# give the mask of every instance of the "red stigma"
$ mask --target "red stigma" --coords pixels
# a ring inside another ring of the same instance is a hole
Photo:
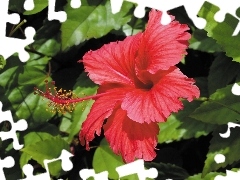
[[[55,88],[55,82],[53,81],[52,80],[51,84],[47,81],[49,80],[45,80],[45,92],[40,90],[36,87],[34,87],[34,93],[35,95],[39,95],[50,100],[50,101],[47,105],[47,109],[45,110],[49,110],[54,113],[58,112],[63,114],[67,112],[72,112],[74,109],[77,102],[71,102],[71,100],[79,98],[70,90],[68,91],[60,89],[58,91],[56,86]],[[50,84],[51,86],[48,85]]]

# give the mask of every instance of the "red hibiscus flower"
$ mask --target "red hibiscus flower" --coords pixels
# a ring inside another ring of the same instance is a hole
[[[185,31],[189,29],[187,25],[183,25],[173,19],[169,25],[164,26],[160,24],[162,13],[153,9],[149,15],[149,20],[145,31],[136,35],[128,37],[122,41],[110,43],[95,51],[90,51],[85,54],[82,61],[89,76],[95,83],[99,84],[98,94],[106,94],[97,98],[87,118],[83,124],[79,135],[82,145],[86,144],[86,148],[89,149],[89,142],[94,139],[95,133],[100,136],[102,125],[104,130],[104,134],[112,149],[116,154],[120,154],[125,162],[130,162],[138,158],[150,161],[154,159],[156,155],[154,148],[157,146],[157,135],[159,131],[158,122],[164,122],[170,114],[183,108],[183,104],[179,99],[184,98],[191,102],[194,97],[199,97],[199,89],[194,85],[194,80],[189,78],[182,74],[178,68],[173,65],[179,63],[186,51],[190,34]]]
[[[154,159],[156,155],[155,148],[157,144],[157,136],[159,132],[158,122],[165,122],[167,118],[172,112],[176,112],[184,107],[180,98],[184,98],[190,101],[199,97],[200,93],[198,88],[194,85],[194,80],[185,76],[175,65],[179,63],[186,51],[190,34],[186,32],[189,28],[174,20],[172,15],[172,22],[168,25],[160,25],[162,13],[153,9],[149,15],[149,20],[145,31],[129,37],[122,41],[110,43],[95,51],[90,51],[84,55],[82,62],[83,62],[86,70],[89,74],[89,76],[95,83],[100,85],[98,91],[97,95],[81,98],[75,98],[72,93],[57,92],[53,95],[47,86],[45,93],[37,89],[35,93],[37,93],[51,100],[50,104],[57,110],[61,112],[70,111],[74,108],[74,104],[80,101],[91,98],[95,101],[87,118],[82,125],[79,137],[82,145],[86,144],[86,148],[89,149],[89,142],[93,140],[96,134],[100,135],[103,126],[104,134],[112,149],[116,154],[120,154],[125,162],[130,162],[138,158],[150,161]]]

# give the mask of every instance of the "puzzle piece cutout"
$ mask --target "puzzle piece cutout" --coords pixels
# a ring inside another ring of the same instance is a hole
[[[119,178],[121,178],[130,175],[137,174],[139,180],[146,180],[146,178],[155,178],[158,176],[158,172],[156,169],[156,168],[145,169],[144,162],[144,160],[140,159],[128,164],[126,164],[116,168],[117,173],[118,171]],[[91,177],[92,177],[96,180],[108,180],[108,172],[106,171],[96,174],[94,170],[92,169],[84,169],[79,172],[80,177],[84,180],[86,180]]]
[[[240,125],[235,123],[229,122],[228,123],[228,127],[227,132],[223,133],[219,133],[222,138],[228,138],[229,137],[231,132],[230,129],[231,128],[240,127]]]
[[[29,54],[24,50],[24,46],[25,47],[33,42],[34,42],[33,37],[35,34],[35,29],[31,27],[27,27],[25,30],[26,39],[21,39],[9,37],[6,37],[6,23],[8,22],[12,24],[18,24],[20,20],[20,16],[19,15],[15,13],[11,14],[8,14],[8,10],[9,0],[3,0],[5,1],[0,1],[0,16],[5,18],[1,18],[0,21],[0,43],[1,41],[0,48],[0,55],[1,55],[6,59],[16,52],[19,54],[19,57],[22,62],[24,62],[28,60],[29,58]]]
[[[163,12],[161,23],[165,25],[170,23],[171,19],[167,12],[168,11],[175,8],[182,6],[184,6],[185,9],[189,17],[199,29],[203,29],[206,25],[206,20],[197,16],[198,13],[205,1],[206,0],[199,0],[195,1],[191,0],[166,0],[168,1],[162,0],[125,0],[137,4],[137,6],[135,9],[134,14],[137,18],[141,18],[145,16],[145,8],[147,7],[157,9]],[[207,1],[217,6],[221,9],[220,11],[216,13],[214,17],[216,21],[221,22],[225,19],[225,15],[228,13],[232,15],[239,20],[240,20],[240,19],[235,13],[238,7],[240,7],[240,1],[232,0],[230,0],[226,3],[225,1],[215,0],[209,0]],[[113,15],[114,14],[119,12],[123,3],[124,0],[111,0],[111,6]],[[240,27],[238,27],[238,30],[237,30],[232,34],[236,36],[239,31]]]
[[[6,26],[7,22],[11,23],[12,24],[18,24],[20,21],[20,17],[18,13],[8,14],[8,12],[9,0],[3,0],[5,1],[0,1],[0,16],[5,18],[0,18],[0,43],[1,41],[0,50],[0,54],[6,59],[8,58],[13,54],[18,52],[19,58],[22,62],[26,62],[29,58],[30,57],[28,53],[24,48],[35,41],[34,40],[33,38],[36,32],[34,28],[32,27],[27,27],[24,32],[26,39],[21,39],[10,37],[6,37]],[[49,21],[54,20],[58,20],[62,22],[66,21],[67,17],[67,13],[63,11],[55,12],[55,8],[56,0],[48,0],[49,5],[48,8],[48,17]],[[24,9],[27,10],[32,10],[34,7],[34,0],[25,0],[24,5]],[[71,0],[70,5],[74,8],[79,8],[81,5],[81,0]]]
[[[218,175],[213,179],[215,180],[229,180],[240,179],[240,170],[236,172],[228,170],[226,172],[226,176]]]
[[[95,180],[108,180],[108,172],[106,171],[104,171],[100,173],[96,174],[94,170],[92,169],[82,169],[84,170],[80,170],[79,175],[83,180],[87,180],[88,178],[93,177],[94,179]]]
[[[14,166],[15,162],[13,158],[14,157],[9,156],[5,158],[2,160],[0,157],[0,179],[2,180],[6,180],[5,173],[4,175],[3,168],[10,168]]]
[[[128,164],[126,164],[124,165],[116,168],[117,173],[118,171],[119,177],[122,177],[133,174],[137,174],[139,180],[146,180],[148,178],[156,178],[158,176],[158,172],[156,168],[145,169],[144,162],[144,160],[140,159]]]
[[[26,121],[27,120],[22,119],[16,122],[13,121],[12,114],[10,110],[3,112],[2,109],[2,102],[0,102],[0,123],[4,121],[8,121],[11,125],[11,130],[6,132],[0,132],[0,137],[2,140],[3,141],[8,139],[12,139],[13,141],[13,148],[16,150],[22,149],[23,145],[20,145],[17,136],[16,131],[23,131],[27,129],[28,125]]]
[[[213,179],[216,180],[228,180],[239,179],[240,177],[240,171],[236,172],[228,170],[226,170],[226,176],[218,175]],[[219,163],[217,164],[225,162],[225,156],[221,154],[216,154],[218,155],[215,155],[214,159],[216,163]]]
[[[226,170],[226,176],[218,175],[213,179],[216,180],[227,180],[240,179],[240,170],[236,172],[228,170]],[[216,154],[214,158],[216,163],[221,163],[225,162],[225,156],[221,154]]]
[[[66,171],[70,171],[73,167],[73,165],[70,159],[73,155],[67,151],[63,149],[60,156],[57,158],[49,160],[44,160],[44,166],[46,170],[46,172],[41,174],[33,175],[33,169],[32,165],[28,164],[25,164],[22,169],[24,174],[26,175],[26,178],[19,180],[50,180],[50,173],[48,168],[48,164],[56,161],[61,160],[61,165],[63,170]]]
[[[218,175],[213,179],[216,180],[225,180],[240,179],[240,170],[236,172],[228,170],[226,170],[226,176]],[[223,138],[227,138],[229,137],[231,132],[230,129],[231,128],[240,127],[240,125],[235,123],[229,122],[228,124],[228,128],[226,132],[224,133],[219,133],[219,135]],[[225,156],[222,154],[216,154],[214,158],[215,162],[219,164],[220,163],[226,162],[225,161]],[[238,86],[234,87],[237,88],[238,88]]]
[[[48,0],[48,19],[49,21],[54,20],[59,20],[61,22],[65,22],[67,20],[67,16],[66,12],[62,11],[60,11],[56,12],[55,9],[56,0]],[[30,10],[34,9],[34,0],[25,0],[24,7],[25,10]],[[71,0],[70,4],[72,8],[79,8],[81,5],[81,0]]]

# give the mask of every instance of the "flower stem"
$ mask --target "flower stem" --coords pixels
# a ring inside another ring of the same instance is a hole
[[[20,28],[21,28],[21,26],[27,22],[25,19],[19,23],[9,34],[9,37],[11,37],[14,33],[15,32]]]

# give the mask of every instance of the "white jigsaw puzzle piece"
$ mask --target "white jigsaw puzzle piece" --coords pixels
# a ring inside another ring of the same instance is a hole
[[[35,34],[35,29],[31,27],[27,27],[25,30],[26,39],[21,39],[9,37],[6,37],[6,23],[8,22],[12,24],[16,24],[19,23],[20,19],[20,16],[17,14],[16,13],[12,14],[8,14],[8,10],[9,0],[3,0],[5,1],[0,1],[0,16],[5,18],[0,18],[0,43],[1,41],[0,48],[0,55],[1,55],[6,59],[16,52],[19,54],[19,57],[22,62],[26,62],[29,58],[30,57],[29,55],[24,49],[26,46],[34,42],[33,37]]]
[[[172,21],[171,20],[170,16],[166,13],[170,10],[181,6],[184,6],[189,17],[190,18],[194,21],[194,23],[197,27],[201,29],[205,27],[206,23],[205,19],[199,18],[197,17],[197,13],[200,9],[204,2],[204,0],[193,1],[191,0],[177,0],[179,1],[173,0],[167,0],[169,1],[161,0],[147,0],[149,1],[141,0],[125,0],[127,1],[138,4],[134,12],[134,15],[139,18],[142,18],[145,14],[145,8],[147,7],[156,9],[162,11],[163,13],[162,17],[161,22],[164,25],[168,24]],[[115,13],[119,12],[121,8],[123,1],[124,0],[120,0],[122,2],[116,2],[119,1],[119,0],[111,0],[112,12]]]
[[[56,12],[55,9],[56,0],[48,0],[48,19],[49,21],[54,20],[59,20],[61,22],[65,22],[67,19],[67,13],[64,11],[60,11]],[[81,5],[81,0],[71,0],[70,4],[72,8],[79,8]],[[27,0],[28,2],[33,1],[31,0]]]
[[[88,178],[93,177],[94,179],[95,180],[108,180],[108,172],[106,171],[102,171],[104,172],[98,173],[96,174],[94,170],[92,169],[82,169],[81,171],[80,169],[79,175],[83,180],[87,180]]]
[[[46,172],[41,174],[34,175],[33,172],[34,169],[33,169],[32,165],[28,164],[25,164],[23,167],[23,172],[26,176],[26,178],[19,180],[50,180],[50,175],[48,167],[48,164],[56,161],[61,160],[61,165],[63,170],[66,171],[70,171],[73,167],[73,165],[70,159],[73,155],[69,152],[64,149],[63,149],[60,156],[57,158],[49,160],[47,159],[43,161]]]
[[[229,180],[240,179],[240,171],[236,172],[230,171],[231,170],[226,170],[226,176],[218,175],[213,179],[216,180]],[[225,156],[222,154],[216,154],[214,158],[215,162],[219,164],[220,163],[226,162],[225,161]]]
[[[240,179],[240,171],[234,172],[235,171],[226,170],[226,176],[218,175],[213,179],[216,180],[231,180]]]
[[[26,177],[25,179],[18,179],[21,180],[50,180],[50,175],[48,171],[44,173],[40,174],[34,176],[33,174],[34,168],[33,169],[32,165],[28,164],[25,164],[22,169],[23,173],[27,176]]]
[[[139,180],[146,180],[148,178],[156,178],[158,176],[158,172],[156,168],[145,169],[144,162],[144,160],[142,159],[140,159],[128,164],[126,164],[124,165],[116,168],[116,170],[118,173],[120,178],[128,175],[137,174]]]
[[[0,179],[2,180],[6,180],[5,173],[4,175],[3,168],[10,168],[14,166],[15,162],[13,158],[14,157],[9,156],[5,158],[2,160],[0,157]]]
[[[12,114],[10,110],[3,112],[2,109],[2,104],[0,101],[0,123],[6,121],[8,121],[11,125],[11,130],[6,132],[0,132],[0,137],[2,140],[3,141],[8,139],[12,139],[13,141],[13,148],[16,150],[22,149],[23,145],[20,145],[17,136],[16,131],[23,131],[27,129],[28,125],[26,121],[27,120],[22,119],[16,122],[16,123],[13,121]]]
[[[170,10],[181,6],[184,6],[187,13],[189,17],[194,23],[197,28],[202,29],[206,26],[206,20],[202,18],[197,17],[197,15],[202,6],[205,1],[206,0],[198,0],[196,1],[190,0],[148,0],[125,0],[129,2],[136,3],[137,5],[136,9],[135,7],[134,15],[139,18],[140,18],[144,17],[145,13],[145,9],[146,7],[153,8],[159,10],[163,12],[163,17],[162,15],[161,23],[164,25],[169,24],[171,20],[170,16],[166,13]],[[220,8],[220,11],[215,14],[215,20],[219,22],[222,22],[225,18],[226,13],[228,13],[240,20],[240,19],[235,13],[239,6],[240,8],[240,1],[233,0],[229,0],[227,4],[225,1],[215,0],[208,0],[208,2],[212,3]],[[113,15],[114,14],[119,12],[123,3],[124,0],[111,0],[111,6]],[[238,29],[238,26],[233,34],[234,35],[235,35],[239,32],[240,26],[240,24]]]
[[[223,138],[228,138],[229,137],[231,132],[230,128],[240,127],[240,125],[232,122],[228,122],[228,128],[226,132],[224,133],[219,133],[219,135]]]
[[[66,21],[67,17],[67,16],[66,12],[62,11],[60,11],[56,12],[55,9],[56,0],[48,0],[48,19],[49,21],[54,20],[60,20],[58,21],[62,22]]]

